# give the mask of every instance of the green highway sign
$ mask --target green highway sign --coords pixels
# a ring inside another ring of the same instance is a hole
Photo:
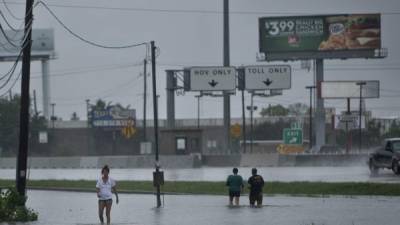
[[[283,131],[283,136],[284,144],[301,145],[303,142],[303,137],[302,130],[300,129],[295,129],[285,128]]]

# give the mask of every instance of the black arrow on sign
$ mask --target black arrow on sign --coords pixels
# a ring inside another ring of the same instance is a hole
[[[268,78],[266,78],[268,79],[262,82],[267,86],[268,86],[270,85],[274,82]]]
[[[214,87],[219,83],[214,80],[210,81],[212,82],[208,82],[210,86]]]

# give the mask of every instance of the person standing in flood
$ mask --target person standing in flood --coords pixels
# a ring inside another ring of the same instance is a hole
[[[244,185],[243,184],[243,178],[239,175],[238,174],[238,170],[237,168],[233,168],[233,175],[229,175],[227,179],[226,186],[230,187],[229,188],[229,205],[232,206],[233,204],[233,199],[235,199],[235,205],[237,206],[239,205],[239,201],[240,195],[243,190]]]
[[[115,180],[109,177],[110,170],[108,166],[106,165],[102,168],[101,172],[102,176],[97,182],[96,186],[96,190],[98,198],[98,209],[99,217],[101,224],[104,224],[104,220],[103,215],[104,209],[105,207],[106,211],[107,224],[110,224],[111,219],[110,212],[111,214],[112,200],[112,193],[115,193],[116,197],[116,202],[118,205],[119,201],[118,194],[116,188],[116,184]]]
[[[261,207],[262,206],[263,196],[262,190],[264,185],[264,182],[263,177],[257,174],[257,170],[256,168],[252,168],[252,175],[248,180],[249,187],[250,191],[249,196],[250,205],[251,207],[255,207],[255,203],[257,202],[257,207]]]

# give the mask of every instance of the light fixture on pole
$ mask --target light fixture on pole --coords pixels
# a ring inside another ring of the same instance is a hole
[[[361,119],[362,117],[362,87],[367,84],[366,83],[365,81],[362,81],[355,83],[361,87],[359,87],[360,93],[360,97],[359,95],[360,100],[359,105],[359,151],[361,151],[362,139],[361,135],[362,135]]]
[[[312,92],[314,88],[315,90],[316,86],[306,86],[306,89],[309,89],[310,93],[310,100],[309,117],[309,149],[311,150],[313,146],[313,140],[312,136],[313,138],[312,129],[313,129],[312,124]]]
[[[251,102],[250,106],[245,107],[250,111],[250,151],[252,154],[253,150],[253,143],[254,139],[253,128],[254,127],[253,124],[253,114],[254,110],[257,110],[257,106],[252,105],[254,104],[253,100],[254,94],[254,92],[251,92]],[[244,144],[246,144],[245,142]]]

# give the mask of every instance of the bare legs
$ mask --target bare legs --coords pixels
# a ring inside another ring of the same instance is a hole
[[[104,224],[104,220],[103,216],[104,208],[106,209],[106,214],[107,224],[110,224],[111,217],[110,215],[111,211],[112,201],[99,201],[99,218],[101,223]]]

